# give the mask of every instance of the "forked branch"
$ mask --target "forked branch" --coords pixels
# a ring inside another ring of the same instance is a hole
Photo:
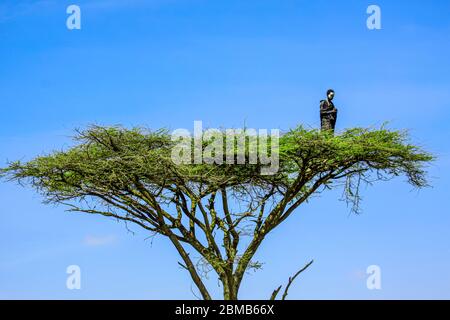
[[[291,277],[289,277],[288,282],[285,289],[283,294],[281,300],[285,300],[288,294],[288,291],[291,285],[297,276],[304,271],[312,264],[314,260],[311,260],[310,262],[306,264],[303,268],[298,271]],[[281,285],[276,289],[274,290],[271,296],[270,300],[275,300],[278,294],[282,287],[282,285]]]

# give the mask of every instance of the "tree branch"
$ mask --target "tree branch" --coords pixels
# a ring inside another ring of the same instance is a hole
[[[311,261],[298,271],[291,277],[289,277],[288,282],[285,289],[283,294],[281,300],[285,300],[288,294],[288,291],[291,285],[297,276],[308,268],[314,261],[315,260],[311,260]],[[282,285],[281,285],[276,289],[274,290],[271,296],[270,300],[275,300],[279,292],[282,287]]]

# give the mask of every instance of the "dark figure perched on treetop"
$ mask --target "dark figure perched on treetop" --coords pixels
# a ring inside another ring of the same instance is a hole
[[[335,107],[332,101],[334,97],[335,93],[334,90],[330,89],[328,90],[327,91],[327,99],[325,100],[321,100],[320,103],[320,112],[321,126],[321,130],[330,130],[334,132],[337,116],[337,111],[338,111]]]

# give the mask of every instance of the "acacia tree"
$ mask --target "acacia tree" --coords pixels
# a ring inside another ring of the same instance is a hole
[[[371,183],[403,175],[412,186],[419,188],[426,186],[426,166],[434,157],[411,143],[406,132],[384,129],[349,129],[337,135],[317,130],[307,130],[300,126],[281,135],[279,142],[279,171],[271,175],[260,175],[262,163],[233,165],[229,164],[175,164],[171,157],[175,143],[167,130],[152,131],[140,128],[104,127],[94,126],[76,133],[74,146],[65,151],[55,152],[24,163],[19,161],[9,163],[0,173],[6,179],[29,184],[43,195],[47,203],[63,204],[71,211],[102,215],[138,225],[149,232],[165,236],[171,241],[181,257],[180,265],[188,271],[203,299],[213,299],[202,277],[203,266],[215,271],[222,285],[224,299],[236,299],[245,273],[252,268],[259,268],[262,264],[252,259],[266,236],[312,196],[328,189],[343,188],[345,197],[354,212],[358,212],[360,197],[359,186],[363,183]],[[311,262],[290,278],[282,296],[284,300],[290,285],[297,275],[309,266]],[[196,262],[190,253],[197,252],[200,260]],[[282,286],[272,293],[271,299],[275,299]],[[247,147],[245,157],[249,156]]]

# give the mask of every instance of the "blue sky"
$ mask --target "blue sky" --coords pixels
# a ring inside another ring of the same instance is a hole
[[[287,129],[300,123],[312,127],[318,127],[318,103],[330,86],[336,90],[335,104],[339,109],[338,130],[354,126],[377,126],[389,120],[390,128],[410,128],[412,139],[439,157],[430,169],[431,188],[415,191],[401,178],[364,189],[363,214],[350,216],[339,190],[323,194],[300,209],[269,236],[256,256],[265,263],[262,271],[247,275],[239,298],[267,299],[274,289],[311,258],[316,261],[292,286],[289,297],[299,299],[413,299],[450,298],[450,217],[446,202],[450,187],[449,123],[450,119],[450,1],[297,1],[255,0],[243,1],[159,0],[19,1],[3,0],[0,5],[0,166],[13,159],[30,159],[34,156],[70,146],[73,130],[90,124],[184,128],[193,129],[193,120],[202,120],[206,127],[242,127]],[[64,208],[44,205],[36,192],[10,183],[0,183],[0,298],[55,299],[192,299],[190,278],[176,263],[180,259],[166,238],[147,239],[147,233],[105,218],[64,212]],[[82,274],[82,290],[67,290],[66,285],[66,266],[79,264]],[[382,30],[368,30],[366,9],[369,4],[379,4],[382,15]],[[366,289],[366,267],[374,264],[381,267],[382,290]],[[80,5],[82,17],[82,30],[68,30],[66,9],[69,4]],[[210,282],[214,296],[219,293],[215,282]]]

